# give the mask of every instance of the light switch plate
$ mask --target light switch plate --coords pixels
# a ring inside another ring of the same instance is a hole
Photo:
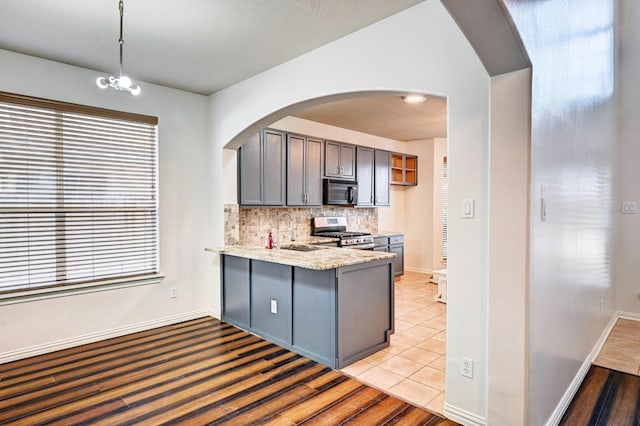
[[[638,212],[637,203],[634,201],[623,201],[622,204],[622,213],[625,214],[637,214]]]
[[[271,299],[270,308],[271,313],[273,314],[277,314],[277,300],[273,299]]]
[[[474,200],[472,199],[464,199],[462,200],[461,209],[461,217],[464,219],[470,219],[474,218]]]

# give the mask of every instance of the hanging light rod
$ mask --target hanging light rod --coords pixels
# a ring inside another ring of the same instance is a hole
[[[98,77],[96,81],[97,86],[102,89],[106,89],[110,87],[116,90],[122,91],[126,91],[133,95],[137,95],[141,93],[141,89],[139,85],[133,83],[129,77],[123,74],[123,46],[124,42],[123,35],[123,0],[119,0],[120,23],[119,50],[120,55],[119,57],[120,61],[119,76]]]

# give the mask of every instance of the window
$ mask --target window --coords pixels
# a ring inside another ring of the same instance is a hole
[[[4,93],[0,93],[0,295],[31,290],[47,291],[54,288],[76,288],[129,279],[138,279],[158,273],[157,143],[157,118],[137,115]]]
[[[444,157],[443,162],[442,197],[442,258],[443,262],[447,263],[447,227],[448,205],[448,172],[447,157]]]

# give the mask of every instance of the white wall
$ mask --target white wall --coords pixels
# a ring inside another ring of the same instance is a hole
[[[615,0],[564,1],[506,0],[506,4],[513,17],[532,62],[531,207],[530,279],[528,313],[529,323],[528,424],[541,425],[547,421],[592,349],[615,309],[613,274],[615,254],[615,227],[619,217],[615,207],[616,119],[616,100],[614,96],[615,49],[614,36]],[[547,219],[541,220],[540,203],[542,192],[547,201]]]
[[[31,353],[46,344],[55,349],[62,339],[71,344],[82,342],[83,337],[98,338],[111,331],[125,329],[145,324],[149,327],[162,321],[206,313],[214,306],[217,293],[213,292],[219,275],[211,266],[211,257],[202,250],[210,244],[212,230],[208,221],[211,212],[207,187],[211,179],[209,161],[207,97],[143,83],[140,97],[102,91],[95,86],[96,72],[6,51],[0,51],[0,90],[15,93],[155,116],[159,118],[160,251],[160,268],[166,277],[163,283],[0,306],[0,360]],[[178,298],[169,299],[169,287],[177,287]]]
[[[620,50],[619,54],[620,66],[619,74],[620,80],[620,147],[619,164],[621,172],[619,197],[615,201],[636,201],[640,206],[640,169],[637,164],[640,157],[640,120],[638,120],[638,111],[640,107],[640,88],[637,82],[637,77],[640,73],[640,56],[637,51],[640,44],[640,4],[633,0],[620,0],[619,4],[620,14]],[[617,305],[620,310],[640,315],[640,263],[637,256],[640,251],[640,215],[635,215],[621,215],[618,237],[619,256],[617,267]]]
[[[489,312],[488,357],[488,424],[514,426],[527,424],[527,329],[529,254],[530,135],[531,81],[530,68],[492,78],[491,107],[492,120],[490,170],[491,189],[490,198],[490,252],[489,299],[491,308]]]
[[[486,414],[486,321],[488,190],[489,77],[470,45],[441,4],[435,0],[428,0],[398,14],[240,83],[211,96],[212,143],[215,151],[220,153],[212,165],[215,176],[210,192],[222,194],[222,148],[227,145],[233,147],[260,128],[288,115],[292,111],[310,104],[324,102],[336,94],[350,96],[354,92],[388,91],[413,91],[447,96],[449,109],[450,199],[455,206],[463,198],[476,199],[476,219],[463,221],[457,217],[451,217],[450,240],[447,370],[451,372],[459,371],[459,359],[464,356],[474,359],[476,368],[473,379],[464,378],[455,373],[447,374],[447,413],[482,421]],[[215,231],[222,242],[222,199],[216,201]],[[406,66],[408,57],[412,59],[411,66]]]
[[[405,234],[405,269],[410,270],[429,273],[433,270],[433,256],[434,238],[441,242],[441,239],[434,234],[434,203],[436,194],[433,187],[434,169],[434,139],[407,141],[405,152],[418,156],[418,186],[404,188],[405,196],[404,215],[408,230]]]

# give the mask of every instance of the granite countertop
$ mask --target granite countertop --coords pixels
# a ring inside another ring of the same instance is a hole
[[[396,253],[377,252],[364,250],[315,246],[316,250],[310,251],[299,251],[284,249],[269,249],[253,246],[226,246],[222,248],[207,248],[206,251],[219,253],[252,259],[265,261],[299,267],[316,270],[325,270],[386,259],[391,259],[395,257]],[[305,246],[304,244],[296,243],[296,245]]]

